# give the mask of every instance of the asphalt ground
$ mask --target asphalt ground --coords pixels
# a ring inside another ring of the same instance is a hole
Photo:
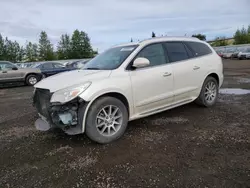
[[[220,94],[217,104],[211,108],[202,108],[193,103],[142,119],[130,122],[125,135],[118,141],[105,145],[99,145],[89,140],[85,135],[69,136],[61,132],[39,132],[34,127],[37,114],[31,103],[32,87],[23,86],[17,87],[12,86],[0,89],[0,188],[16,187],[21,188],[37,187],[48,188],[91,187],[102,188],[107,187],[111,188],[128,187],[244,187],[250,187],[250,94],[246,94],[250,89],[250,61],[224,60],[224,68],[225,80],[222,88],[246,89],[244,90],[233,90],[233,95],[230,90],[222,90],[228,94]]]

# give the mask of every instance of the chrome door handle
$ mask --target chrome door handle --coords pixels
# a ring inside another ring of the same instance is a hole
[[[193,70],[197,70],[201,68],[199,66],[195,66],[194,65]]]
[[[173,75],[172,74],[168,72],[167,72],[162,75],[165,77]]]

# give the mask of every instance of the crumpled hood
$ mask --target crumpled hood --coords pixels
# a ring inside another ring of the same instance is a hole
[[[71,86],[83,83],[90,81],[93,81],[97,79],[101,79],[109,77],[111,70],[76,70],[74,71],[70,71],[57,74],[44,79],[39,82],[34,86],[35,88],[48,89],[51,91],[49,92],[54,92]]]

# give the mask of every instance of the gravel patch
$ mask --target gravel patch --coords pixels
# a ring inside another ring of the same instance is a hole
[[[69,162],[69,167],[72,169],[83,169],[91,166],[97,162],[97,160],[94,156],[93,158],[89,153],[88,155],[81,157],[79,157],[74,161],[70,163]]]
[[[68,146],[63,146],[55,149],[46,154],[46,155],[51,156],[52,156],[62,153],[70,153],[73,149],[73,148],[67,145]]]
[[[160,118],[157,118],[157,119],[150,122],[150,124],[155,125],[175,124],[184,124],[189,122],[189,120],[185,118],[181,117],[164,117]]]
[[[5,130],[1,130],[0,135],[0,140],[9,140],[9,141],[22,138],[23,137],[27,137],[31,135],[37,131],[32,127],[12,127],[12,128]]]

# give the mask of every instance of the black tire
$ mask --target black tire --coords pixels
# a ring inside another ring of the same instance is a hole
[[[209,107],[213,106],[216,102],[218,97],[219,88],[218,83],[216,79],[210,76],[206,78],[204,82],[199,96],[195,101],[195,103],[201,106],[205,107]],[[205,97],[206,88],[208,84],[208,83],[212,82],[215,84],[216,92],[215,98],[212,102],[208,102]]]
[[[89,109],[87,115],[85,129],[86,135],[92,140],[100,144],[106,144],[114,141],[120,138],[124,133],[127,127],[128,121],[128,112],[126,107],[119,99],[112,97],[107,97],[109,96],[105,97],[102,97],[93,102],[93,103]],[[96,126],[96,118],[101,109],[108,105],[112,105],[118,107],[122,115],[122,123],[118,131],[113,135],[109,136],[105,136],[100,133],[99,132],[97,127]]]
[[[36,84],[39,80],[38,76],[33,74],[29,75],[28,75],[25,80],[26,84],[30,86],[32,86]],[[31,80],[33,77],[33,80],[37,80],[33,82]]]

